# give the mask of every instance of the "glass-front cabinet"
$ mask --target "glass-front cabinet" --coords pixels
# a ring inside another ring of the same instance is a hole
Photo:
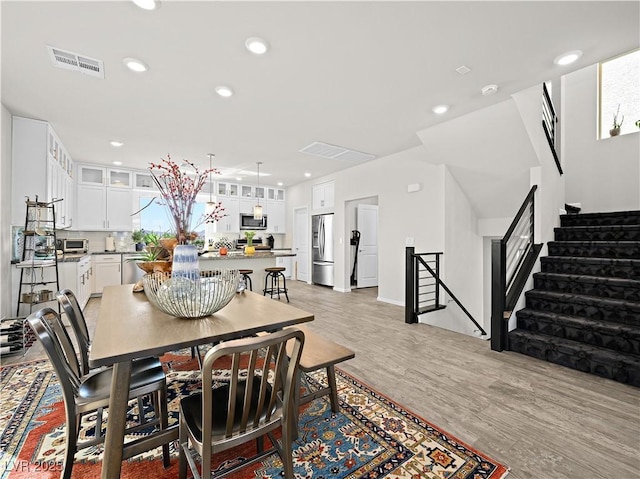
[[[217,182],[216,188],[215,193],[216,191],[216,196],[238,197],[239,193],[239,188],[237,184],[230,183],[226,182]]]
[[[285,193],[284,189],[276,188],[268,188],[267,191],[267,199],[271,201],[284,201],[285,199]]]
[[[108,169],[108,186],[112,187],[131,188],[132,184],[132,171],[122,170]]]
[[[252,198],[253,196],[253,186],[249,185],[241,185],[240,190],[242,199],[243,198]]]
[[[80,184],[93,185],[98,185],[102,186],[106,185],[106,168],[94,166],[86,165],[78,165],[78,181]]]

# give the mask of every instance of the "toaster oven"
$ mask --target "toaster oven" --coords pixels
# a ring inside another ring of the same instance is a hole
[[[87,253],[88,249],[88,239],[75,239],[67,238],[61,240],[62,242],[61,248],[64,253]]]

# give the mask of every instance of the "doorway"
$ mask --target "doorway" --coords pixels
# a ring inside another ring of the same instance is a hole
[[[349,269],[347,277],[350,289],[378,287],[378,196],[352,200],[345,203],[345,209],[347,228],[350,233],[350,239],[346,256],[349,260],[347,264]]]
[[[293,251],[296,255],[295,260],[296,264],[295,271],[295,279],[310,283],[309,266],[309,240],[310,236],[308,207],[304,207],[294,208]]]

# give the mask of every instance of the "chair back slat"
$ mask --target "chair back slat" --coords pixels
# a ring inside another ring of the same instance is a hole
[[[203,379],[202,408],[202,437],[212,437],[212,421],[213,385],[212,373],[214,362],[224,356],[232,355],[231,376],[229,383],[228,413],[226,418],[224,438],[228,439],[249,433],[274,420],[274,413],[287,414],[288,404],[293,398],[293,392],[302,345],[304,341],[304,333],[294,328],[258,337],[245,338],[221,343],[212,348],[204,358],[202,369]],[[286,343],[290,340],[295,341],[291,361],[286,355]],[[247,363],[246,373],[240,366],[244,356]]]
[[[74,332],[80,351],[82,374],[85,375],[90,372],[89,359],[88,361],[90,345],[91,343],[87,324],[81,308],[76,296],[70,289],[64,289],[56,293],[58,301],[68,318],[73,328]]]
[[[55,370],[67,401],[73,404],[81,382],[80,368],[73,344],[57,312],[50,308],[44,308],[32,314],[27,318],[27,322],[41,343]]]

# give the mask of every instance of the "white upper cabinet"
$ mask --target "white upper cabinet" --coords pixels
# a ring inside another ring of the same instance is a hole
[[[78,165],[78,184],[90,185],[99,186],[106,186],[107,182],[107,168],[91,165]]]
[[[268,188],[267,191],[267,198],[265,199],[272,201],[284,201],[285,199],[285,193],[284,189],[274,188]]]
[[[107,185],[111,187],[126,188],[132,188],[132,171],[122,170],[108,169],[107,173],[107,177],[108,181]]]
[[[217,182],[216,185],[215,195],[218,196],[239,197],[239,186],[236,184],[225,182]]]
[[[157,190],[156,186],[154,182],[150,173],[146,172],[134,172],[134,181],[133,186],[135,189],[148,190]]]
[[[312,202],[313,210],[332,210],[334,207],[334,184],[333,180],[328,182],[313,185],[312,196]]]
[[[43,121],[14,116],[12,120],[12,197],[11,224],[24,227],[26,210],[25,202],[28,196],[33,201],[37,196],[39,201],[50,201],[57,200],[55,204],[56,218],[56,228],[67,228],[72,225],[73,199],[70,193],[71,189],[73,170],[73,163],[65,148],[49,123]]]

